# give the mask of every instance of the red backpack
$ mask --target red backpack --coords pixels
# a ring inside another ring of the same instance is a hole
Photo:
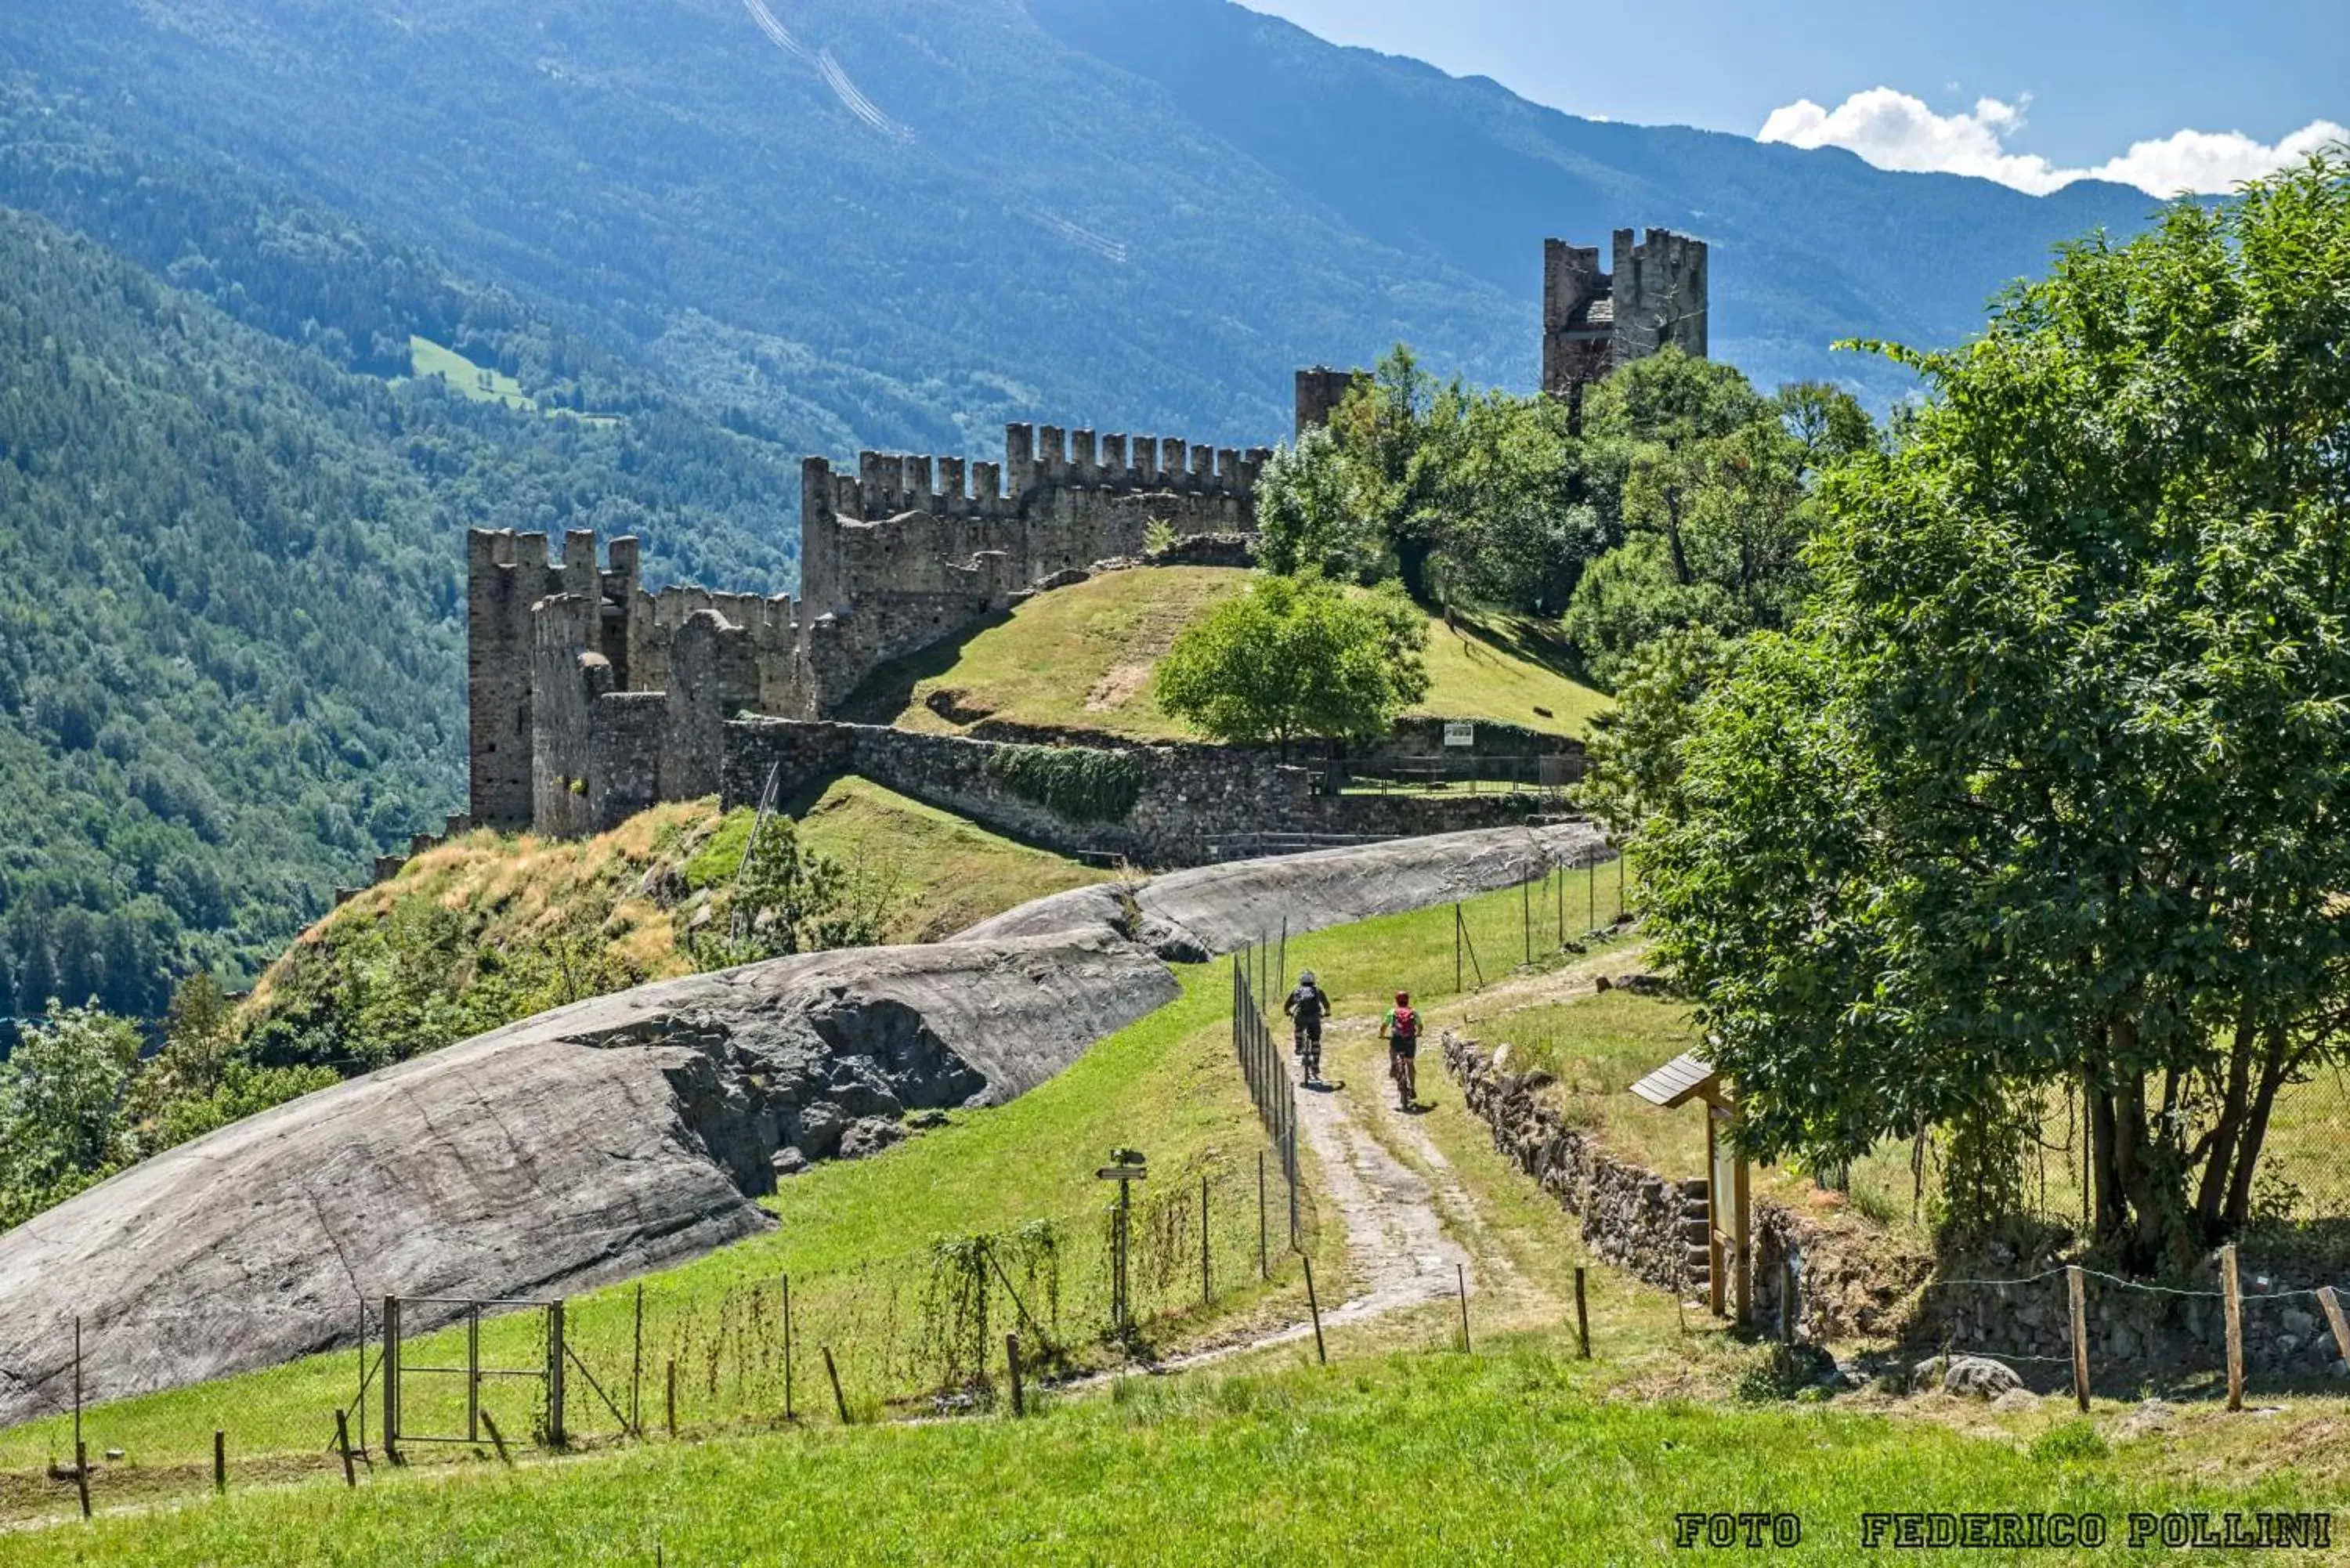
[[[1418,1030],[1417,1019],[1415,1010],[1408,1006],[1399,1006],[1393,1010],[1392,1038],[1399,1040],[1416,1040]]]

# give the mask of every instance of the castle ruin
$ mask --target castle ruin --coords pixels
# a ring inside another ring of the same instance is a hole
[[[1653,227],[1638,244],[1631,228],[1614,231],[1612,274],[1599,271],[1599,250],[1549,238],[1544,245],[1542,386],[1545,393],[1565,400],[1578,413],[1584,389],[1622,366],[1671,345],[1700,358],[1708,353],[1708,248],[1704,242]]]
[[[471,821],[567,837],[602,831],[660,800],[695,799],[718,790],[723,722],[743,711],[801,720],[827,717],[879,666],[962,633],[1035,590],[1071,580],[1105,559],[1141,556],[1159,527],[1175,541],[1252,533],[1255,480],[1271,452],[1194,445],[1181,440],[1011,425],[1003,462],[865,452],[853,476],[812,457],[803,466],[801,597],[728,594],[694,587],[642,588],[637,540],[614,539],[600,567],[594,532],[571,531],[555,562],[546,535],[473,531],[468,544]]]
[[[1169,558],[1204,558],[1196,546],[1222,542],[1236,552],[1254,532],[1255,485],[1271,452],[1016,423],[1007,428],[1003,462],[865,452],[850,474],[815,456],[803,464],[801,597],[731,594],[688,587],[644,589],[635,538],[612,539],[601,564],[593,532],[568,532],[557,562],[544,534],[474,531],[468,538],[470,822],[568,837],[603,831],[659,801],[702,798],[721,787],[727,722],[743,713],[802,721],[829,719],[880,666],[969,632],[1029,594],[1076,580],[1103,561],[1143,558],[1153,544],[1176,544]],[[1658,229],[1639,245],[1629,229],[1615,234],[1615,274],[1599,273],[1596,251],[1545,242],[1543,389],[1578,400],[1582,387],[1669,341],[1697,356],[1706,353],[1706,245]],[[1296,431],[1322,424],[1365,372],[1318,368],[1296,376]]]

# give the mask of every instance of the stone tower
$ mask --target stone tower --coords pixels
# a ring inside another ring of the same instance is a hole
[[[1697,358],[1708,354],[1708,247],[1703,242],[1653,227],[1638,244],[1631,228],[1614,231],[1612,273],[1601,272],[1596,247],[1576,247],[1555,238],[1544,242],[1543,386],[1545,392],[1565,399],[1579,411],[1582,389],[1620,366],[1652,354],[1669,343]]]
[[[1295,438],[1302,438],[1309,430],[1326,427],[1349,390],[1368,374],[1359,369],[1337,369],[1318,366],[1295,372]]]

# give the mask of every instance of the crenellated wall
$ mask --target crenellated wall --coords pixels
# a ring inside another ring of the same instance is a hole
[[[1699,358],[1708,354],[1708,248],[1706,243],[1663,229],[1651,229],[1636,244],[1635,230],[1615,230],[1612,238],[1613,273],[1601,270],[1598,247],[1578,247],[1555,238],[1544,241],[1543,379],[1544,391],[1567,400],[1579,410],[1582,389],[1607,377],[1613,369],[1654,353],[1669,343]]]
[[[1015,591],[1105,559],[1142,556],[1152,523],[1165,524],[1175,536],[1253,532],[1253,491],[1270,450],[1222,448],[1169,439],[1014,423],[1007,427],[1003,463],[924,455],[861,452],[855,473],[837,472],[824,457],[808,458],[803,467],[802,572],[804,598],[822,613],[867,604],[879,595]]]

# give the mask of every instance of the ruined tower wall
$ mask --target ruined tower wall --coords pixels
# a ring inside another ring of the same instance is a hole
[[[1697,358],[1708,353],[1708,248],[1704,243],[1667,230],[1651,228],[1643,242],[1635,245],[1631,229],[1614,233],[1615,355],[1618,364],[1653,354],[1669,343]]]
[[[1309,430],[1326,427],[1339,406],[1357,383],[1366,379],[1366,373],[1358,369],[1338,369],[1318,366],[1298,370],[1295,375],[1295,438],[1303,438]]]
[[[572,594],[615,606],[627,605],[638,592],[639,553],[633,537],[613,541],[608,566],[599,571],[593,532],[576,531],[567,535],[563,562],[554,563],[545,534],[474,530],[468,537],[469,814],[475,824],[512,828],[529,825],[535,818],[533,684],[536,642],[533,608],[551,595]],[[616,664],[615,684],[625,684],[629,658],[624,616],[606,617],[591,616],[581,641]]]

